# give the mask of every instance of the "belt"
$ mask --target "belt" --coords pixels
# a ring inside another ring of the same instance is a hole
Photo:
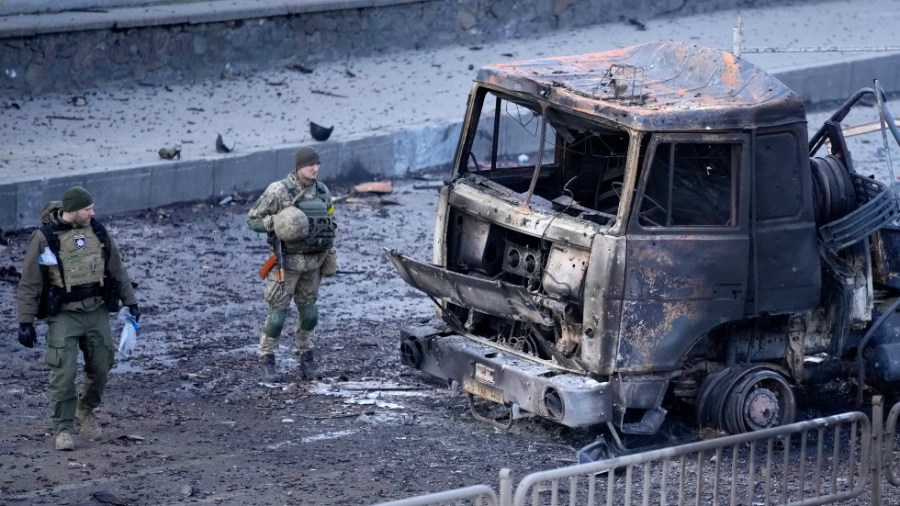
[[[62,295],[61,302],[64,303],[78,302],[93,297],[97,297],[101,296],[101,288],[99,283],[93,283],[91,284],[73,286],[69,292],[62,291]]]

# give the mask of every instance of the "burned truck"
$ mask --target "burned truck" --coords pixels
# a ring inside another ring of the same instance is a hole
[[[674,402],[693,406],[699,424],[739,433],[790,423],[796,414],[795,389],[842,374],[884,391],[900,391],[900,229],[894,225],[899,205],[892,186],[855,170],[841,122],[853,106],[876,104],[891,137],[900,139],[878,83],[853,95],[810,139],[803,99],[774,77],[729,52],[680,42],[658,42],[591,54],[491,65],[477,71],[451,172],[439,194],[431,263],[426,263],[390,250],[388,255],[402,279],[433,298],[441,321],[429,326],[410,326],[401,332],[402,361],[468,394],[471,403],[489,401],[509,407],[509,420],[534,414],[573,428],[604,423],[625,434],[655,434]]]

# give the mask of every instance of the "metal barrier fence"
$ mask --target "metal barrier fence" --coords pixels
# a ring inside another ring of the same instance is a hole
[[[900,486],[900,477],[897,473],[898,456],[898,452],[894,451],[898,438],[896,432],[898,417],[900,417],[900,403],[896,403],[892,408],[888,416],[885,426],[881,456],[886,474],[887,481],[894,486]]]
[[[900,402],[893,406],[885,422],[882,398],[874,397],[871,419],[862,412],[851,412],[759,431],[729,436],[568,467],[533,473],[523,478],[513,494],[510,469],[501,469],[499,498],[488,485],[474,486],[387,503],[380,506],[424,506],[450,504],[517,506],[634,505],[779,505],[807,506],[836,503],[856,498],[874,506],[881,506],[883,481],[900,488],[900,452],[894,452],[900,438],[896,431],[900,412]]]
[[[377,506],[426,506],[452,504],[459,506],[471,504],[475,506],[509,506],[512,488],[511,470],[503,468],[500,472],[500,497],[498,498],[493,489],[486,485],[478,485],[429,494],[391,502],[381,503]]]
[[[464,505],[471,504],[475,506],[497,506],[500,504],[496,495],[492,488],[486,485],[476,485],[472,486],[456,489],[385,503],[382,503],[378,506],[424,506],[445,504]]]
[[[824,504],[858,496],[868,483],[871,434],[869,419],[862,413],[853,412],[754,432],[735,435],[554,470],[534,473],[524,478],[517,487],[514,502],[516,506],[574,504],[640,505],[773,504],[812,505]]]

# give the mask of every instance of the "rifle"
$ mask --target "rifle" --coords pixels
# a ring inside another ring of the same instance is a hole
[[[268,275],[272,268],[277,268],[277,277],[279,284],[283,285],[285,277],[284,268],[282,246],[282,241],[275,236],[275,234],[270,233],[267,240],[273,251],[273,253],[267,260],[259,271],[259,275],[261,279],[265,279]]]

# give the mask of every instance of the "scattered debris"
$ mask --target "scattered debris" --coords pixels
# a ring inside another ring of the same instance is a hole
[[[424,190],[439,189],[443,187],[445,182],[439,181],[431,183],[423,184],[417,184],[413,185],[413,189],[418,190]]]
[[[265,80],[265,84],[272,86],[282,86],[286,85],[287,78],[286,80],[286,78],[279,81],[273,81]]]
[[[348,194],[336,197],[332,200],[336,202],[361,203],[367,203],[379,205],[385,205],[400,204],[397,202],[381,198],[380,195],[393,193],[393,185],[391,181],[375,181],[373,182],[361,183],[353,186]],[[362,197],[356,197],[362,194],[376,194]]]
[[[346,76],[350,78],[354,78],[357,77],[356,74],[348,69],[346,69],[345,72]]]
[[[221,205],[226,205],[232,202],[233,201],[233,197],[229,195],[220,200],[218,204]]]
[[[87,105],[87,101],[85,97],[83,96],[75,96],[71,98],[71,100],[72,104],[77,107],[82,107]]]
[[[176,159],[180,160],[181,152],[181,148],[179,144],[174,147],[170,148],[161,148],[158,153],[160,158],[169,160]]]
[[[393,192],[393,186],[392,181],[376,181],[372,182],[362,183],[356,185],[352,188],[352,192],[357,194],[362,193],[370,193],[389,194]]]
[[[301,64],[292,64],[286,66],[287,69],[297,71],[303,74],[309,74],[314,72],[314,69],[305,66]]]
[[[629,25],[635,26],[638,31],[646,31],[646,25],[642,22],[634,18],[628,18],[627,21]]]
[[[14,102],[6,103],[4,101],[3,108],[6,109],[13,109],[17,110],[21,109],[21,107],[18,103]]]
[[[334,93],[329,91],[315,89],[311,89],[310,91],[315,94],[317,94],[334,97],[339,98],[349,98],[348,96]]]
[[[17,284],[21,278],[21,275],[14,266],[9,266],[7,267],[0,267],[0,281],[5,281],[10,283]]]
[[[378,205],[382,206],[387,205],[401,205],[398,201],[392,199],[388,199],[375,195],[370,196],[360,197],[347,196],[343,201],[349,203],[360,203],[372,205]]]
[[[49,115],[45,117],[48,119],[68,120],[69,121],[84,121],[85,118],[79,117],[69,116],[53,115]]]
[[[120,506],[125,506],[129,504],[129,502],[121,499],[115,495],[107,491],[101,491],[96,491],[91,493],[91,497],[100,503],[109,504]]]
[[[132,441],[137,442],[144,441],[147,439],[143,437],[138,435],[122,435],[117,438],[117,439],[125,441]]]
[[[187,107],[188,112],[189,111],[196,112],[204,112],[204,110],[203,108],[195,107]]]
[[[330,136],[333,131],[334,126],[329,127],[325,127],[318,124],[310,120],[309,127],[311,136],[318,141],[326,141]]]
[[[232,152],[236,144],[236,140],[230,148],[226,146],[224,142],[221,134],[217,134],[217,137],[215,143],[215,148],[218,153],[227,153]]]

